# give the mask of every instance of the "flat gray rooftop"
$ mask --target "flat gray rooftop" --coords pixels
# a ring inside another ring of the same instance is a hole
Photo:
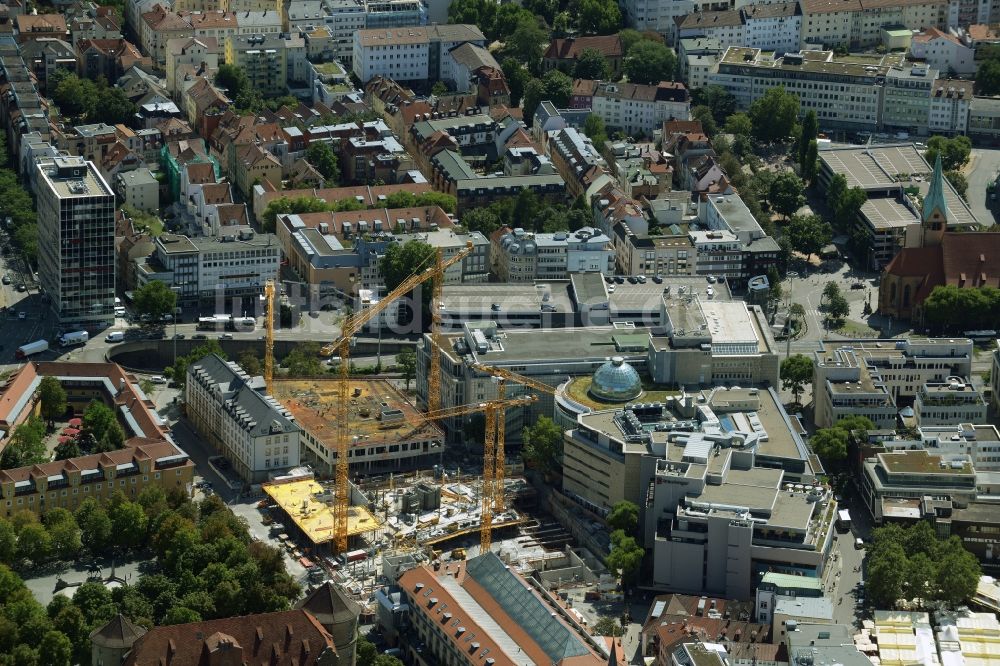
[[[645,361],[647,352],[635,353],[618,353],[612,337],[622,332],[612,327],[587,327],[581,328],[547,329],[542,332],[538,330],[505,330],[502,350],[492,350],[484,354],[474,354],[477,360],[484,363],[507,365],[515,363],[537,362],[548,365],[592,359],[597,360],[621,354],[629,361]],[[464,336],[460,334],[445,336],[452,344],[446,345],[446,353],[457,360],[453,347],[453,341]]]
[[[562,281],[516,284],[471,284],[451,285],[443,288],[441,302],[443,311],[457,314],[462,313],[521,313],[530,312],[541,313],[543,305],[554,308],[553,312],[568,313],[575,311],[569,292],[570,281]]]
[[[878,231],[898,228],[920,223],[919,218],[908,208],[894,198],[880,198],[876,199],[868,199],[860,209],[861,214],[869,221],[874,229]]]

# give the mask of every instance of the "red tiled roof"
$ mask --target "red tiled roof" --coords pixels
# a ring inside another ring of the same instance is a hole
[[[136,640],[124,662],[124,666],[143,666],[159,664],[267,664],[271,666],[308,666],[319,663],[320,656],[335,651],[332,637],[313,616],[302,609],[176,625],[155,627]]]
[[[607,36],[587,36],[572,38],[554,39],[547,48],[543,57],[547,59],[575,60],[586,50],[596,50],[607,58],[620,58],[623,54],[623,48],[619,35],[609,35]]]

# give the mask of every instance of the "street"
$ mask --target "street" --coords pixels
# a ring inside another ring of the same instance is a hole
[[[966,175],[968,183],[967,197],[970,208],[981,224],[988,226],[996,223],[994,214],[990,209],[990,203],[987,192],[987,186],[995,179],[1000,168],[1000,149],[980,148],[974,148],[972,154],[972,166]],[[993,202],[995,207],[997,202]]]

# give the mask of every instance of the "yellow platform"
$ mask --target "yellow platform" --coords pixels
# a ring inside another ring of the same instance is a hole
[[[276,502],[315,545],[324,544],[333,541],[333,511],[326,501],[320,500],[316,496],[332,494],[333,490],[325,488],[313,479],[306,479],[277,483],[266,483],[262,485],[263,491]],[[382,523],[364,507],[351,506],[348,510],[348,537],[378,530]]]

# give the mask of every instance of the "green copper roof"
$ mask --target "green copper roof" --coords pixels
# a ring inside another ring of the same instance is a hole
[[[934,171],[928,193],[923,203],[922,218],[925,222],[933,216],[936,209],[943,218],[947,219],[948,211],[944,196],[943,172],[940,154],[938,154],[934,167]]]

